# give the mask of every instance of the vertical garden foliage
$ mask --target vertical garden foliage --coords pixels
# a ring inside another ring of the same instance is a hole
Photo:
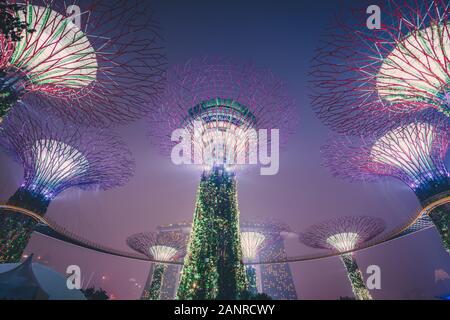
[[[450,235],[449,231],[450,225],[450,210],[444,205],[433,209],[430,213],[430,217],[439,233],[444,247],[447,252],[450,253]]]
[[[247,290],[253,295],[255,295],[258,293],[257,288],[257,280],[256,269],[252,266],[247,266],[246,268],[246,272],[247,276],[248,284]]]
[[[15,263],[19,262],[37,223],[33,218],[18,213],[8,212],[0,212],[0,263]],[[23,188],[19,188],[19,190],[8,200],[7,205],[19,206],[37,213],[42,216],[44,215],[50,202],[40,195],[31,192]]]
[[[351,253],[341,255],[341,259],[346,268],[348,277],[350,281],[354,295],[357,300],[373,300],[364,282],[363,276],[356,262]]]
[[[180,284],[177,294],[178,299],[238,299],[247,286],[245,269],[242,262],[239,223],[239,213],[237,199],[236,181],[234,174],[225,172],[222,168],[214,168],[211,172],[203,174],[198,191],[194,216],[193,228],[182,272]]]
[[[160,298],[161,289],[165,270],[165,266],[161,264],[157,264],[154,269],[152,277],[152,279],[149,290],[149,300],[159,300]]]

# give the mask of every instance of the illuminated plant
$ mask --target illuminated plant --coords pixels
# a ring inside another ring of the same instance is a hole
[[[192,230],[182,271],[180,283],[177,293],[177,298],[182,299],[206,300],[215,299],[238,299],[247,286],[245,272],[243,264],[239,231],[239,214],[237,200],[236,180],[234,174],[223,169],[216,169],[210,172],[205,172],[202,176],[198,190]]]
[[[0,129],[0,145],[9,155],[22,165],[24,172],[23,183],[13,196],[8,200],[7,204],[27,209],[42,216],[44,216],[51,201],[67,188],[76,187],[84,189],[93,188],[105,190],[125,184],[133,174],[134,162],[129,151],[118,137],[103,130],[87,129],[79,129],[73,125],[61,122],[54,118],[37,114],[26,106],[21,106],[10,113]],[[0,215],[0,263],[17,262],[20,258],[37,221],[22,215],[5,213]]]
[[[129,247],[138,252],[145,254],[150,258],[159,262],[154,265],[153,272],[151,278],[151,283],[144,290],[143,299],[155,300],[159,300],[166,266],[164,262],[174,261],[185,254],[185,245],[186,239],[180,232],[164,232],[162,233],[140,233],[127,238],[127,243]]]
[[[300,234],[300,241],[306,245],[315,248],[329,249],[340,254],[341,260],[346,268],[348,277],[350,281],[355,298],[359,300],[371,300],[372,298],[364,282],[363,276],[351,251],[356,249],[366,242],[374,238],[380,234],[385,230],[385,224],[382,219],[362,216],[355,216],[353,217],[339,217],[313,226],[309,228],[304,232]]]
[[[49,111],[81,123],[98,126],[108,125],[112,122],[123,122],[138,118],[146,114],[154,103],[163,87],[165,58],[161,51],[161,47],[157,30],[147,4],[136,0],[83,0],[67,1],[39,0],[26,0],[20,3],[23,10],[13,11],[14,17],[27,25],[16,39],[0,34],[0,92],[1,104],[0,117],[4,117],[17,101],[23,100],[33,105],[38,101],[46,106]]]
[[[313,95],[313,105],[322,120],[336,130],[347,133],[364,133],[368,131],[376,131],[379,127],[379,118],[385,122],[384,126],[394,124],[405,117],[414,116],[436,112],[449,123],[450,119],[450,70],[449,65],[450,43],[448,13],[448,2],[444,0],[386,0],[381,8],[381,28],[369,29],[365,21],[370,17],[366,12],[368,6],[367,2],[354,10],[346,10],[324,39],[316,54],[311,71]]]
[[[168,87],[160,109],[151,119],[151,134],[165,154],[170,154],[178,143],[172,140],[172,135],[175,130],[180,130],[188,137],[187,143],[191,152],[183,153],[184,162],[197,164],[204,170],[198,191],[192,231],[177,296],[181,299],[238,299],[247,287],[242,257],[239,224],[239,216],[235,170],[245,163],[250,163],[255,154],[255,137],[260,129],[279,129],[282,143],[289,134],[293,132],[296,121],[296,114],[293,100],[287,93],[285,85],[270,72],[257,70],[253,65],[237,64],[221,59],[207,59],[193,60],[182,66],[175,67],[169,74]],[[273,135],[267,135],[268,146],[273,140]]]
[[[367,181],[374,180],[387,176],[396,178],[407,184],[415,193],[423,207],[443,196],[448,195],[450,188],[450,175],[445,166],[445,156],[448,150],[450,134],[445,120],[439,121],[428,119],[428,122],[410,122],[392,130],[362,138],[351,138],[345,137],[335,138],[323,149],[325,166],[329,167],[335,176],[351,180],[363,180]],[[433,210],[429,215],[441,236],[445,248],[448,252],[450,248],[449,228],[450,224],[450,214],[444,205]]]

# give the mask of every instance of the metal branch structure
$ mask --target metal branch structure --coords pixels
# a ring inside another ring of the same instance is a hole
[[[175,140],[180,138],[187,147],[183,152],[183,163],[197,164],[203,171],[198,192],[192,230],[182,272],[180,285],[176,296],[181,299],[240,299],[247,286],[242,256],[239,224],[239,213],[237,195],[236,170],[249,164],[256,164],[255,158],[258,147],[258,131],[263,130],[279,129],[281,144],[285,142],[287,137],[294,131],[297,119],[294,100],[290,97],[284,83],[267,70],[259,70],[251,64],[236,63],[222,58],[205,58],[190,61],[184,65],[175,67],[169,74],[168,87],[159,111],[154,113],[150,120],[150,134],[163,153],[173,155],[179,145]],[[265,136],[259,132],[259,136],[270,146],[274,136],[266,132]]]
[[[186,243],[186,237],[182,233],[176,232],[169,232],[159,233],[149,232],[147,233],[140,233],[127,238],[127,243],[129,247],[138,252],[146,255],[151,259],[158,261],[174,261],[185,255]],[[158,263],[154,265],[150,283],[148,280],[148,286],[144,287],[143,299],[154,300],[160,300],[161,291],[166,265],[162,263]]]
[[[47,110],[76,122],[97,127],[134,120],[147,114],[154,106],[164,87],[166,63],[157,26],[147,2],[133,0],[85,0],[65,1],[43,0],[18,1],[23,9],[15,12],[15,17],[27,24],[16,41],[0,34],[0,90],[2,102],[0,116],[4,117],[17,101],[24,100],[32,105],[43,104]]]
[[[387,130],[382,133],[359,138],[353,137],[334,137],[327,146],[323,147],[324,163],[335,176],[353,181],[358,180],[372,181],[385,177],[394,177],[404,182],[413,190],[423,207],[439,198],[449,194],[450,190],[450,174],[445,166],[445,157],[449,146],[450,136],[446,120],[438,120],[432,121],[429,117],[427,122],[418,121],[407,123],[393,130]],[[430,214],[432,220],[441,236],[445,250],[450,251],[450,213],[445,205],[433,210]]]
[[[7,204],[28,209],[40,215],[44,216],[51,201],[66,189],[74,187],[85,189],[93,188],[104,190],[124,185],[134,173],[134,161],[129,150],[117,136],[104,130],[96,129],[80,129],[75,125],[63,122],[55,118],[38,114],[32,109],[22,105],[9,113],[0,130],[0,146],[16,161],[23,166],[24,174],[23,182],[14,195],[8,200]],[[1,247],[0,256],[0,262],[18,262],[36,223],[32,219],[16,215],[1,215],[2,223],[0,242]]]
[[[425,115],[431,112],[438,114],[448,122],[450,118],[450,72],[449,63],[450,45],[448,13],[449,3],[445,0],[386,0],[381,7],[381,28],[369,28],[366,23],[370,16],[366,13],[369,3],[362,0],[354,10],[346,9],[335,22],[317,50],[311,69],[312,104],[321,119],[336,131],[352,134],[357,134],[378,130],[381,119],[385,127],[407,117]]]
[[[267,70],[259,70],[252,64],[237,63],[221,58],[205,58],[190,61],[184,65],[175,67],[170,73],[167,91],[161,107],[150,119],[150,133],[165,154],[170,154],[177,143],[171,139],[174,130],[181,129],[190,136],[191,153],[183,156],[193,163],[209,168],[215,165],[224,165],[234,170],[237,165],[248,164],[255,155],[254,143],[259,129],[279,129],[281,144],[285,143],[287,137],[295,131],[298,119],[294,100],[289,94],[284,82]],[[267,132],[267,142],[269,146],[272,136]]]
[[[241,233],[241,241],[243,256],[244,260],[251,261],[256,259],[258,252],[260,248],[263,244],[266,239],[266,237],[263,233],[251,231],[245,231]]]
[[[338,217],[310,227],[299,236],[300,241],[306,245],[315,248],[327,249],[336,252],[341,253],[340,257],[344,265],[356,299],[361,300],[371,300],[372,298],[364,282],[363,276],[351,251],[356,249],[365,243],[381,234],[386,228],[385,223],[382,219],[363,216],[353,216],[349,217]]]

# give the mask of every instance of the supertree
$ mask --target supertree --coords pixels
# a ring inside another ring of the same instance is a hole
[[[260,254],[271,250],[273,245],[276,245],[279,241],[283,241],[283,237],[282,234],[289,233],[290,231],[289,227],[283,224],[268,220],[264,220],[262,221],[243,221],[240,226],[241,232],[241,242],[243,255],[243,259],[246,264],[246,270],[248,285],[247,289],[250,294],[254,295],[258,293],[258,282],[259,278],[255,264],[258,257],[260,262],[262,260]],[[264,289],[260,287],[261,291]],[[261,268],[259,270],[261,274]]]
[[[353,255],[352,251],[359,248],[363,244],[381,234],[385,229],[385,223],[382,219],[363,216],[348,216],[335,218],[313,226],[309,228],[299,236],[300,241],[306,245],[315,248],[328,249],[340,254],[340,257],[347,271],[347,274],[352,287],[353,292],[357,300],[371,300],[372,298],[364,282],[363,276]]]
[[[151,133],[165,154],[175,155],[178,145],[172,140],[175,130],[181,130],[184,136],[183,143],[188,145],[182,156],[187,163],[196,163],[203,171],[197,196],[192,230],[177,295],[181,299],[238,299],[246,287],[246,278],[242,258],[239,225],[239,214],[237,197],[236,170],[244,166],[246,159],[250,163],[255,155],[256,130],[265,129],[280,129],[281,142],[285,141],[286,136],[293,132],[296,121],[296,114],[293,101],[288,95],[284,84],[270,72],[257,70],[253,65],[231,62],[224,59],[205,58],[201,60],[193,60],[184,65],[175,67],[169,74],[168,87],[160,109],[151,120]],[[274,134],[269,135],[259,134],[270,146]]]
[[[390,125],[395,126],[397,122],[409,116],[425,115],[431,111],[435,111],[448,122],[450,121],[450,70],[449,65],[450,45],[448,13],[448,0],[386,0],[381,8],[380,25],[376,26],[366,12],[370,3],[362,0],[354,10],[345,9],[324,38],[318,49],[311,68],[312,103],[320,118],[335,130],[349,134],[362,134],[380,129],[380,118],[384,123],[382,127]]]
[[[163,88],[165,77],[165,57],[162,50],[160,36],[147,2],[135,0],[73,0],[69,1],[41,0],[30,0],[20,1],[10,0],[8,7],[0,7],[5,15],[11,19],[12,33],[0,33],[0,117],[4,117],[17,102],[22,100],[32,105],[41,104],[49,111],[82,124],[97,126],[106,126],[112,123],[121,123],[141,117],[151,110]]]
[[[241,232],[241,242],[244,262],[253,262],[257,257],[258,252],[264,242],[266,238],[264,234],[259,232],[251,231]],[[257,287],[257,279],[256,270],[253,265],[247,265],[246,270],[248,285],[248,290],[251,294],[255,294],[258,292]]]
[[[147,233],[140,233],[127,238],[127,243],[129,247],[138,252],[145,254],[151,259],[158,261],[154,266],[151,278],[151,283],[148,283],[148,287],[144,288],[143,299],[156,300],[160,300],[161,289],[166,266],[164,262],[174,261],[183,256],[185,252],[186,237],[182,233],[176,232],[167,232],[161,233],[149,232]]]
[[[412,189],[423,207],[449,194],[450,188],[450,175],[445,166],[445,157],[450,141],[449,127],[446,120],[433,120],[429,117],[426,122],[416,121],[408,122],[395,129],[388,129],[384,132],[362,137],[333,137],[329,144],[323,148],[324,165],[328,167],[335,176],[351,180],[359,180],[372,181],[384,177],[393,177],[402,181]],[[443,205],[432,210],[429,215],[440,234],[445,250],[450,251],[450,240],[449,236],[450,218],[449,210]]]
[[[285,261],[287,257],[285,245],[285,240],[290,238],[293,239],[298,239],[298,234],[291,229],[287,224],[278,222],[272,219],[259,219],[256,221],[245,221],[241,222],[241,232],[257,232],[263,234],[265,237],[264,243],[258,247],[258,262]],[[277,300],[298,300],[296,287],[293,280],[289,263],[263,263],[258,266],[254,262],[253,267],[258,270],[256,279],[258,284],[258,290]]]
[[[10,113],[0,129],[0,146],[15,160],[22,165],[24,172],[23,182],[13,196],[7,201],[8,205],[27,209],[39,215],[44,216],[51,201],[67,188],[76,187],[83,189],[95,188],[105,190],[125,184],[133,174],[134,164],[131,154],[120,139],[115,135],[104,130],[96,129],[80,129],[74,125],[59,121],[55,118],[36,113],[25,106],[21,106]],[[3,212],[0,216],[0,262],[18,262],[37,222],[29,217],[17,214]]]

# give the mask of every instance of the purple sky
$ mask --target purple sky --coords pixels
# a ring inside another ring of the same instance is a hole
[[[262,219],[274,219],[286,223],[294,230],[300,231],[313,224],[331,217],[346,215],[368,215],[384,218],[391,229],[404,222],[418,210],[419,204],[412,191],[394,178],[371,184],[351,183],[332,178],[327,169],[321,167],[319,150],[329,133],[315,117],[310,107],[306,79],[309,63],[321,33],[340,1],[282,1],[209,1],[157,0],[155,4],[156,15],[162,26],[170,64],[183,63],[190,58],[206,55],[216,55],[254,61],[258,65],[268,68],[285,80],[296,99],[301,119],[297,134],[290,139],[285,152],[281,154],[280,173],[275,176],[260,176],[254,169],[238,175],[241,218],[245,220]],[[146,121],[140,121],[120,129],[136,159],[136,175],[127,186],[104,192],[66,191],[51,204],[47,215],[81,236],[113,248],[128,250],[125,244],[126,237],[134,233],[153,230],[158,225],[192,220],[194,201],[200,173],[188,167],[176,167],[169,159],[160,155],[147,136]],[[363,271],[370,264],[380,265],[382,273],[382,289],[373,293],[374,298],[411,298],[430,297],[450,292],[450,281],[435,283],[435,269],[441,269],[450,274],[450,258],[441,247],[439,238],[434,228],[408,237],[362,251],[356,257]],[[82,270],[83,282],[101,287],[121,299],[138,299],[141,292],[130,279],[136,279],[141,285],[145,282],[150,264],[97,253],[34,235],[27,250],[43,256],[51,266],[63,273],[69,264],[78,264]],[[336,257],[310,262],[290,263],[300,299],[332,299],[352,294],[343,266]],[[22,169],[4,155],[0,154],[1,201],[6,201],[20,184]],[[295,242],[288,244],[290,256],[319,252]]]

